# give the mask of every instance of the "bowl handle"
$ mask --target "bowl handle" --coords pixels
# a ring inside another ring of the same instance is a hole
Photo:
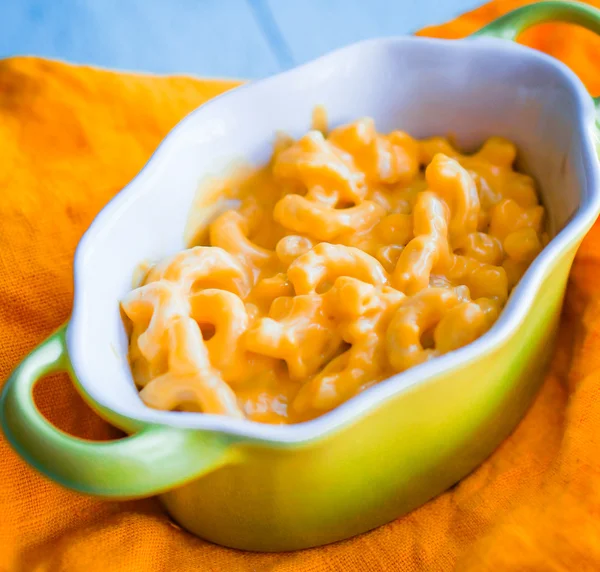
[[[9,378],[0,397],[0,423],[7,439],[18,453],[30,464],[48,477],[67,487],[84,493],[110,498],[137,498],[155,495],[182,484],[232,461],[235,453],[230,446],[231,439],[223,435],[159,425],[149,425],[133,435],[114,441],[96,442],[71,436],[52,425],[38,410],[33,399],[33,386],[43,376],[52,372],[69,370],[69,363],[65,335],[67,327],[63,326],[27,356]]]
[[[592,6],[577,2],[555,0],[553,1],[544,1],[520,7],[502,16],[488,24],[473,34],[472,37],[484,36],[510,40],[515,40],[517,36],[530,27],[542,23],[556,21],[575,24],[586,28],[600,35],[600,10]]]
[[[496,19],[471,35],[471,37],[492,37],[514,41],[525,30],[535,25],[547,22],[557,21],[579,25],[595,33],[600,35],[600,10],[592,6],[577,2],[555,0],[551,1],[545,1],[520,7]],[[593,98],[595,106],[600,117],[600,97]],[[599,127],[600,127],[600,120],[596,120]]]

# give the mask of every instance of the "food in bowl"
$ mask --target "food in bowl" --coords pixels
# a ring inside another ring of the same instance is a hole
[[[365,118],[332,130],[327,136],[315,128],[298,140],[278,139],[270,164],[229,188],[228,204],[237,199],[238,207],[225,210],[211,222],[203,242],[150,266],[138,286],[120,303],[130,332],[129,357],[133,376],[145,404],[156,409],[206,412],[268,423],[294,423],[311,419],[332,409],[375,383],[474,341],[492,326],[516,283],[548,239],[543,230],[544,213],[532,178],[515,170],[516,146],[506,139],[490,137],[476,154],[463,155],[441,136],[418,141],[402,131],[378,134],[372,119]]]

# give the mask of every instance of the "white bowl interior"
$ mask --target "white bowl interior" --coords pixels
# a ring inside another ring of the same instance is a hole
[[[76,290],[74,311],[68,334],[69,350],[75,372],[88,393],[99,403],[128,417],[191,427],[224,427],[231,420],[210,416],[152,411],[142,404],[132,381],[126,357],[127,342],[119,311],[119,300],[130,290],[133,270],[142,261],[159,259],[184,247],[183,235],[190,206],[200,183],[209,175],[222,174],[232,160],[243,158],[257,165],[267,161],[277,129],[298,137],[309,129],[314,105],[325,105],[332,126],[372,115],[379,130],[402,129],[418,137],[453,134],[461,146],[474,148],[491,135],[505,136],[518,144],[525,169],[538,180],[548,213],[551,232],[556,235],[575,214],[584,218],[586,209],[599,201],[590,182],[596,178],[591,130],[593,105],[579,82],[568,69],[545,55],[507,42],[485,39],[456,41],[402,38],[370,41],[351,46],[296,69],[223,95],[192,113],[169,136],[140,175],[100,214],[82,241],[76,257]],[[411,371],[393,380],[399,387],[411,381]],[[284,431],[293,429],[266,427],[260,431]],[[418,376],[427,376],[427,368],[420,368]],[[350,406],[339,415],[353,414]],[[461,350],[467,359],[469,347]],[[452,360],[452,355],[435,361]]]

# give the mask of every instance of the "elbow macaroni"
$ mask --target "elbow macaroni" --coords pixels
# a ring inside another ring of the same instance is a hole
[[[315,129],[297,141],[279,137],[270,164],[235,189],[239,208],[222,211],[199,236],[208,237],[204,244],[184,250],[150,268],[140,286],[124,297],[120,306],[130,326],[130,364],[142,400],[152,408],[212,413],[270,423],[292,423],[311,419],[335,407],[379,381],[474,341],[492,326],[515,284],[548,240],[543,230],[544,209],[538,201],[533,179],[512,169],[517,150],[511,142],[492,136],[474,155],[462,155],[440,136],[419,141],[402,132],[378,134],[369,118],[330,131]]]

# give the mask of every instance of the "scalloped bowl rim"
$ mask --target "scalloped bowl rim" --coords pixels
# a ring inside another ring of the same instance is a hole
[[[161,411],[145,408],[144,413],[134,415],[107,403],[101,394],[85,386],[85,366],[77,362],[73,339],[82,325],[79,310],[85,302],[85,292],[79,287],[78,270],[84,265],[87,253],[99,233],[110,231],[112,217],[123,209],[127,209],[144,190],[143,183],[160,162],[167,160],[180,135],[194,116],[206,112],[211,106],[222,105],[232,98],[243,97],[243,92],[271,82],[290,81],[296,76],[312,71],[323,63],[375,44],[407,42],[423,42],[436,43],[449,41],[420,37],[395,37],[369,40],[344,47],[282,73],[228,91],[208,101],[183,118],[167,135],[143,168],[99,213],[81,239],[76,251],[74,265],[74,301],[72,314],[67,331],[69,355],[81,389],[97,404],[123,418],[145,423],[215,432],[243,440],[261,441],[274,445],[299,444],[323,438],[368,414],[390,398],[437,375],[448,372],[483,354],[490,352],[508,340],[527,315],[540,284],[545,279],[552,260],[582,236],[583,232],[592,225],[600,210],[600,184],[593,128],[596,112],[592,100],[579,79],[567,66],[547,55],[509,41],[480,37],[452,41],[456,50],[460,44],[484,46],[502,44],[503,50],[524,50],[535,53],[539,59],[551,64],[573,92],[578,104],[578,128],[583,139],[583,161],[587,178],[587,187],[583,189],[581,203],[574,216],[553,238],[531,265],[510,298],[496,323],[486,334],[467,346],[391,377],[375,385],[332,410],[313,420],[293,425],[272,425],[246,420],[237,420],[222,416],[206,414]]]

